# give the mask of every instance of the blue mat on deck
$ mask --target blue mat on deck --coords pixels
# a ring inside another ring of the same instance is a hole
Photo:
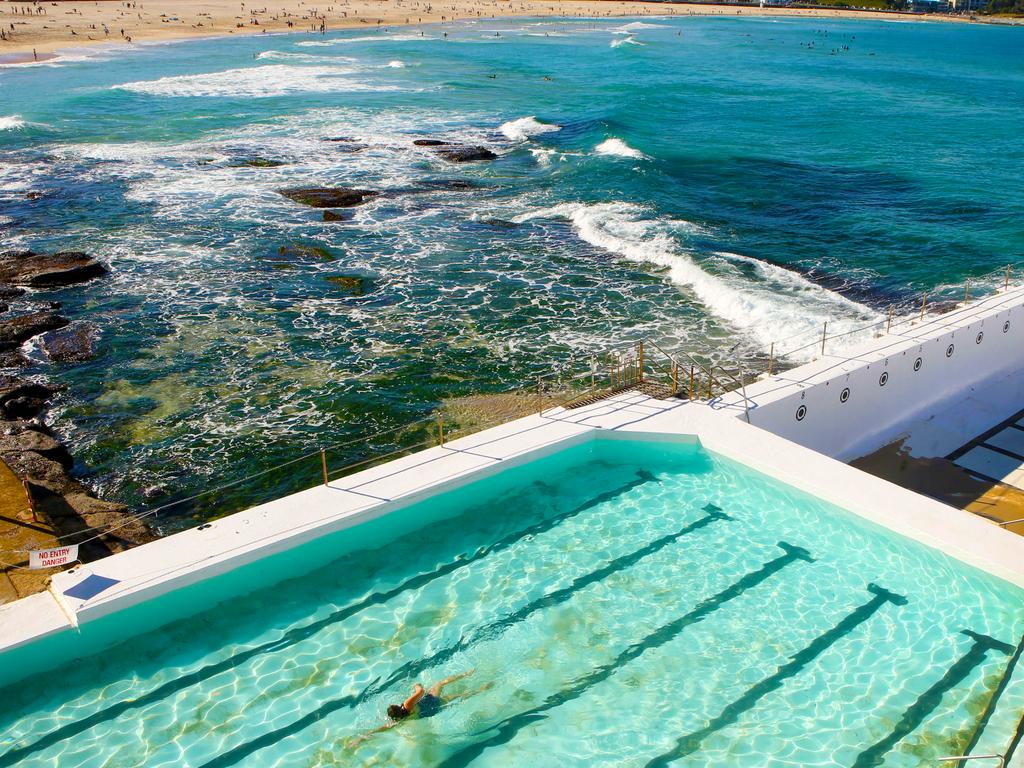
[[[116,584],[120,582],[118,580],[93,574],[63,593],[64,595],[81,600],[88,600]]]

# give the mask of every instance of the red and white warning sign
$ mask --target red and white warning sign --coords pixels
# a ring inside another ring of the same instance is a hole
[[[72,545],[61,547],[29,551],[29,569],[40,569],[66,565],[78,561],[78,545]]]

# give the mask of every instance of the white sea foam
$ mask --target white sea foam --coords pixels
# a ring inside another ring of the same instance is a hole
[[[718,273],[706,269],[684,245],[685,238],[700,229],[690,222],[647,218],[645,209],[635,204],[616,202],[597,204],[567,203],[517,216],[517,222],[548,218],[568,219],[581,240],[632,261],[651,264],[667,269],[672,282],[690,289],[710,313],[751,334],[763,345],[805,333],[809,336],[819,332],[825,320],[837,334],[882,318],[876,312],[811,282],[794,272],[737,254],[713,254],[706,266],[719,268]],[[755,266],[753,278],[728,264],[742,260]],[[786,348],[800,345],[796,341]]]
[[[639,159],[645,159],[647,156],[638,150],[634,149],[618,138],[611,137],[595,147],[595,151],[599,154]]]
[[[338,67],[320,67],[277,64],[194,75],[171,76],[149,81],[131,82],[113,86],[118,89],[161,96],[226,96],[267,97],[306,92],[385,91],[401,90],[395,86],[377,85],[358,82],[347,78],[355,70]]]
[[[0,116],[0,130],[13,130],[22,128],[26,125],[25,121],[15,114],[11,116]]]
[[[631,34],[625,37],[614,39],[610,42],[610,47],[615,48],[625,45],[643,46],[645,44],[636,40]]]
[[[546,148],[530,148],[530,152],[537,162],[538,166],[543,167],[549,167],[558,153],[557,150]],[[560,154],[559,159],[565,161],[565,156]]]
[[[638,30],[649,29],[655,29],[668,28],[668,25],[654,24],[643,22],[632,22],[620,27],[612,30],[613,34],[630,34]]]
[[[393,60],[388,62],[385,66],[388,68],[405,68],[406,64],[400,60]]]
[[[319,56],[311,54],[272,50],[259,53],[256,58],[260,60],[281,61],[287,61],[307,63],[328,63],[332,64],[349,63],[355,62],[357,60],[350,57],[334,56]]]
[[[406,42],[428,40],[432,40],[436,39],[435,37],[416,34],[385,34],[365,36],[337,38],[325,41],[312,41],[300,42],[295,45],[300,46],[311,47],[316,46],[329,46],[342,45],[354,43],[373,42]]]
[[[539,122],[533,115],[506,122],[499,127],[499,131],[511,141],[525,141],[533,136],[561,130],[561,126]]]

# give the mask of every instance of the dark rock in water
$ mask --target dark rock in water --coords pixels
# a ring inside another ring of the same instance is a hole
[[[0,320],[0,351],[11,349],[15,348],[25,341],[39,334],[65,327],[71,322],[66,318],[53,312],[37,312],[29,314],[11,317]]]
[[[452,162],[461,163],[496,159],[497,155],[487,148],[478,146],[464,146],[444,141],[429,139],[420,139],[412,141],[415,146],[434,148],[438,155]]]
[[[4,406],[4,413],[15,418],[32,418],[41,413],[47,404],[47,398],[26,396],[9,399]]]
[[[459,163],[494,160],[498,157],[494,152],[484,147],[459,147],[451,149],[446,149],[438,150],[439,155],[450,162]]]
[[[363,295],[366,291],[366,279],[358,275],[332,275],[324,278],[329,282],[343,289],[347,292],[353,295]]]
[[[324,247],[300,244],[289,244],[291,245],[281,246],[277,249],[277,256],[281,258],[291,260],[310,261],[321,260],[332,261],[335,257]]]
[[[6,299],[21,297],[26,291],[22,288],[0,284],[0,299]]]
[[[331,137],[327,138],[323,138],[322,141],[336,144],[339,151],[350,153],[354,153],[363,151],[369,148],[369,145],[358,141],[349,137]]]
[[[27,366],[30,362],[19,350],[6,350],[0,352],[0,368],[19,368]]]
[[[170,492],[166,485],[158,484],[157,485],[147,486],[141,490],[142,495],[147,501],[151,501],[162,498],[167,497]]]
[[[323,221],[328,222],[337,222],[348,221],[352,219],[352,214],[348,212],[341,212],[329,210],[324,210],[323,215]]]
[[[280,194],[300,204],[318,208],[344,208],[359,205],[379,194],[375,191],[342,187],[327,188],[309,187],[298,187],[278,190]]]
[[[401,190],[408,193],[420,193],[436,191],[466,191],[476,189],[480,186],[468,180],[456,179],[439,179],[435,180],[426,180],[419,182],[417,187]]]
[[[39,191],[30,191],[25,194],[25,199],[31,201],[35,201],[41,199],[44,195],[44,193]]]
[[[31,419],[20,419],[0,421],[0,434],[5,435],[18,435],[28,431],[39,432],[52,437],[52,432],[40,418],[33,418]]]
[[[5,303],[1,302],[0,303],[0,313],[4,313],[8,311],[9,309],[9,305]]]
[[[66,469],[73,465],[73,459],[64,446],[52,437],[37,431],[24,431],[17,434],[0,436],[0,458],[5,458],[15,453],[33,452],[53,461],[60,463]]]
[[[273,168],[287,165],[282,161],[274,160],[257,157],[243,160],[237,163],[232,163],[230,167],[244,167],[267,168]]]
[[[86,281],[107,273],[106,267],[85,253],[68,251],[51,254],[37,254],[31,251],[7,251],[0,254],[0,281],[17,285],[42,288],[64,286]]]
[[[511,229],[518,228],[519,224],[508,220],[497,218],[489,218],[481,220],[481,223],[493,227],[505,229]]]
[[[96,357],[96,349],[99,335],[97,326],[86,323],[77,323],[70,326],[43,334],[40,338],[40,346],[50,361],[64,363],[82,362]]]
[[[9,419],[30,419],[36,416],[45,404],[60,389],[39,383],[27,381],[17,377],[0,375],[0,418]]]

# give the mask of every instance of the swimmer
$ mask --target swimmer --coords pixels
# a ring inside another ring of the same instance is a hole
[[[459,693],[454,695],[442,696],[443,689],[450,684],[470,676],[474,673],[475,669],[460,674],[447,677],[436,683],[426,690],[418,682],[414,686],[412,694],[400,704],[390,704],[386,710],[388,721],[383,725],[355,739],[349,746],[353,748],[374,734],[386,731],[413,717],[421,720],[437,714],[443,706],[460,698],[466,698],[490,687],[486,686],[476,691]]]

